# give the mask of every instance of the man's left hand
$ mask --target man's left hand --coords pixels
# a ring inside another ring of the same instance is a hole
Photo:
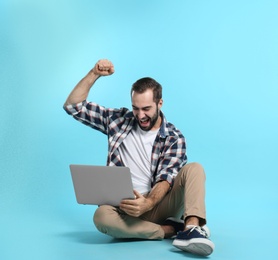
[[[119,207],[122,210],[127,214],[134,217],[138,217],[145,213],[146,212],[152,209],[152,206],[150,201],[141,194],[138,192],[134,190],[134,193],[136,197],[134,200],[129,200],[131,199],[126,200],[122,200]]]

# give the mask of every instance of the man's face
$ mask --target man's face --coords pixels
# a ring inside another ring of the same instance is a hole
[[[143,93],[132,92],[132,103],[133,113],[138,122],[139,125],[142,130],[147,131],[151,130],[155,130],[159,128],[161,124],[160,109],[162,106],[162,100],[159,101],[158,106],[153,100],[153,92],[150,88]]]

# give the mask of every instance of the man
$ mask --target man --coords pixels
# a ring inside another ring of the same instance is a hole
[[[106,204],[98,207],[94,215],[94,222],[98,230],[113,237],[118,238],[161,239],[175,237],[173,245],[182,250],[201,255],[208,255],[212,253],[214,245],[208,238],[208,230],[206,226],[205,195],[205,174],[201,165],[197,163],[186,164],[187,160],[185,140],[180,131],[167,121],[161,109],[163,103],[161,85],[152,78],[141,78],[133,84],[131,91],[132,112],[126,108],[116,109],[107,109],[97,104],[85,101],[92,86],[99,77],[114,74],[114,67],[110,60],[98,60],[94,67],[76,86],[70,94],[64,105],[64,109],[77,120],[103,133],[108,135],[109,149],[107,165],[114,166],[127,166],[131,169],[135,200],[123,200],[118,208]]]

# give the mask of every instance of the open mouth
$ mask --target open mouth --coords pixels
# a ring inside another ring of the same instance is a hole
[[[142,118],[144,119],[139,120],[141,126],[144,127],[148,126],[150,121],[150,119],[146,118]]]

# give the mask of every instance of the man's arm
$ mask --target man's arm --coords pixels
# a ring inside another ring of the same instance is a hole
[[[82,79],[81,80],[72,91],[68,97],[64,105],[66,106],[71,104],[75,104],[84,101],[87,97],[91,88],[97,79],[101,76],[106,76],[110,75],[114,73],[114,66],[109,60],[103,59],[97,62],[92,70],[90,70],[88,74]]]
[[[154,208],[164,197],[166,195],[170,188],[170,184],[166,181],[162,181],[157,183],[156,184],[148,195],[149,196],[145,197],[136,191],[134,191],[135,196],[136,194],[136,199],[134,200],[123,200],[120,205],[120,209],[121,209],[131,216],[138,217]]]

